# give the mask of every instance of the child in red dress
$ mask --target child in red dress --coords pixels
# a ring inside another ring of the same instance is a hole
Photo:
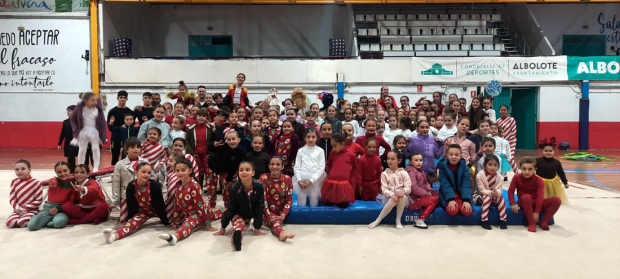
[[[74,174],[75,182],[70,183],[75,193],[72,200],[62,204],[62,212],[68,216],[68,220],[67,225],[71,225],[93,223],[96,225],[109,219],[110,206],[106,202],[101,186],[96,180],[88,178],[90,173],[88,166],[80,163],[75,169]]]
[[[292,192],[293,190],[292,179],[289,175],[282,174],[284,160],[280,157],[272,157],[269,164],[270,173],[265,173],[260,176],[259,180],[264,186],[264,198],[265,202],[264,215],[263,221],[271,230],[274,235],[279,238],[280,241],[285,241],[290,238],[295,238],[294,234],[285,231],[282,227],[283,222],[291,209],[292,201]]]
[[[508,196],[512,211],[516,214],[522,209],[528,222],[528,231],[532,232],[536,232],[536,224],[539,220],[539,213],[545,213],[545,216],[540,221],[539,227],[544,230],[549,230],[548,222],[559,209],[562,202],[559,197],[544,198],[544,192],[545,188],[543,179],[535,175],[536,167],[536,160],[530,157],[524,157],[519,163],[521,173],[515,175],[512,180],[508,192]],[[514,194],[515,190],[517,191],[518,203],[514,201]]]
[[[380,192],[381,184],[381,174],[383,170],[380,157],[377,154],[377,142],[375,138],[366,138],[366,153],[359,158],[359,165],[357,169],[357,180],[359,183],[358,191],[359,199],[367,201],[372,201],[376,200],[377,196]]]
[[[414,227],[422,229],[427,229],[428,227],[424,222],[432,213],[438,204],[439,200],[437,193],[433,192],[430,184],[427,179],[427,175],[422,168],[423,164],[423,157],[421,153],[413,152],[410,157],[410,166],[405,167],[409,174],[412,185],[411,190],[411,196],[412,202],[408,209],[411,210],[419,210],[423,209],[422,213],[416,218],[414,218]]]
[[[346,150],[345,145],[345,135],[340,133],[333,135],[331,139],[332,151],[326,165],[327,178],[324,181],[321,191],[321,195],[323,202],[327,205],[336,205],[342,208],[347,208],[349,203],[355,201],[355,190],[356,185],[351,185],[350,180],[351,173],[357,166],[357,157],[351,152]]]
[[[161,131],[158,127],[153,127],[148,130],[146,139],[142,144],[142,148],[141,157],[147,160],[153,167],[155,174],[153,178],[161,183],[165,180],[163,179],[164,175],[159,175],[162,170],[162,165],[161,161],[166,155],[164,146],[159,143],[161,136]]]

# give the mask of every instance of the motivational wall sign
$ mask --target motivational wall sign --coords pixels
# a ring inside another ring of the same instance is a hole
[[[0,92],[79,92],[90,91],[90,64],[81,57],[89,49],[89,25],[88,20],[76,19],[30,19],[26,20],[10,19],[2,19],[0,23]]]

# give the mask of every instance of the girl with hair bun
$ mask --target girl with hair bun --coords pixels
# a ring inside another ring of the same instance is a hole
[[[187,85],[186,85],[183,80],[179,81],[178,89],[177,93],[170,92],[166,94],[166,97],[170,99],[177,99],[177,102],[181,102],[185,104],[194,104],[196,99],[196,94],[193,92],[189,92],[188,89]]]

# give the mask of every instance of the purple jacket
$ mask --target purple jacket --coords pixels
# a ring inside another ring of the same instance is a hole
[[[82,110],[85,105],[83,101],[77,104],[70,118],[71,125],[74,138],[78,138],[79,135],[84,126],[82,114]],[[96,127],[99,133],[100,141],[101,145],[105,143],[107,138],[107,127],[104,113],[102,107],[102,102],[101,98],[97,98],[97,105],[98,115],[96,121]]]
[[[422,154],[423,160],[423,164],[422,168],[425,173],[436,173],[436,168],[435,159],[439,159],[443,153],[443,141],[436,141],[434,137],[428,136],[416,135],[418,136],[412,138],[409,146],[405,149],[404,153],[406,158],[410,158],[411,154],[416,152]]]
[[[413,198],[421,198],[427,196],[427,193],[432,190],[430,183],[427,181],[427,177],[425,173],[421,169],[417,169],[412,166],[407,166],[406,169],[410,177],[412,183],[410,196]]]

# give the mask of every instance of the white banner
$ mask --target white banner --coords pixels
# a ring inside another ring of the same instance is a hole
[[[567,67],[567,56],[543,56],[539,57],[508,57],[510,74],[507,81],[564,81],[568,80]]]
[[[89,20],[65,19],[0,19],[0,92],[83,92],[91,90],[89,62],[81,58],[90,47]]]
[[[420,58],[416,57],[412,59],[412,78],[414,82],[487,82],[491,80],[498,80],[504,82],[533,81],[563,81],[567,80],[567,60],[566,56],[553,56],[551,57],[474,57],[452,58]]]

